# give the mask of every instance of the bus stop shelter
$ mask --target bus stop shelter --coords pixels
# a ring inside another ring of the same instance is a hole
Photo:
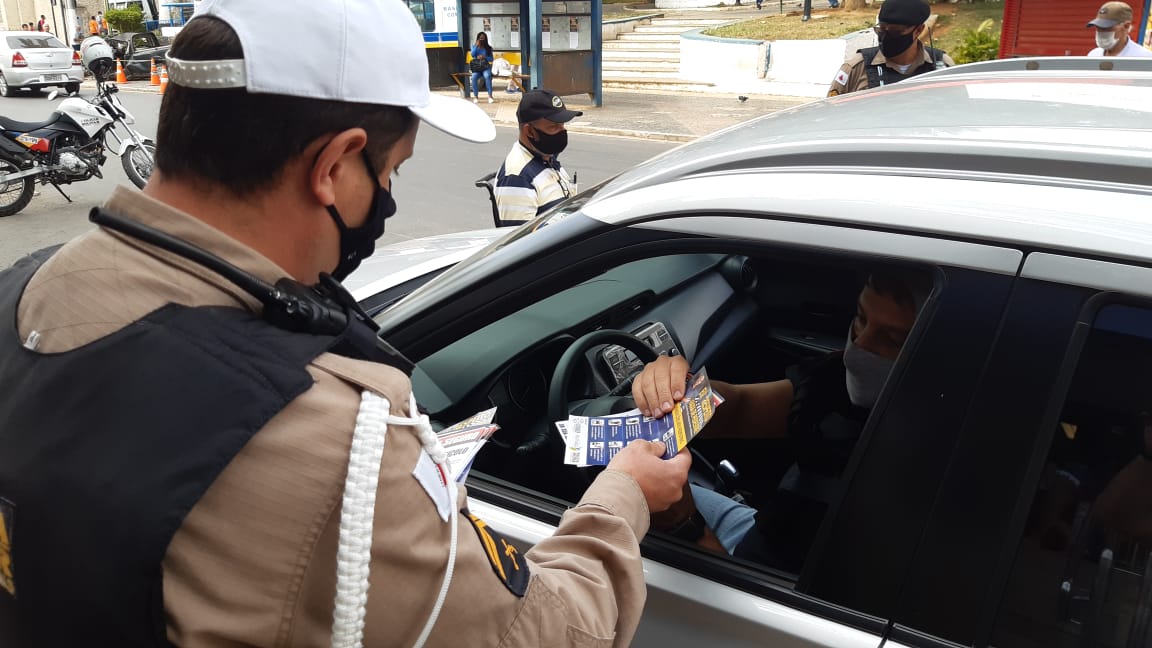
[[[602,106],[602,4],[600,0],[576,0],[565,2],[537,0],[521,0],[509,2],[482,2],[470,0],[461,0],[459,40],[467,55],[479,32],[485,32],[496,56],[502,56],[514,65],[520,65],[522,74],[527,76],[526,87],[547,89],[559,95],[589,94],[595,106]]]

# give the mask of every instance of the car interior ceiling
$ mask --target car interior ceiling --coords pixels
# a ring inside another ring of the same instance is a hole
[[[695,369],[706,367],[711,378],[737,384],[782,379],[786,368],[796,362],[843,348],[864,278],[862,263],[831,256],[819,263],[761,251],[748,254],[698,252],[666,255],[629,262],[563,290],[473,332],[420,360],[413,378],[415,392],[438,426],[446,426],[495,405],[500,428],[476,458],[472,474],[483,474],[569,502],[577,501],[596,471],[562,466],[563,445],[547,413],[547,393],[560,357],[575,339],[596,329],[613,328],[633,332],[656,321],[666,326],[677,347]],[[785,441],[696,439],[692,446],[708,464],[738,457],[741,485],[755,505],[758,496],[770,494],[793,461]],[[612,413],[633,408],[630,388],[621,385],[606,361],[603,348],[593,348],[573,371],[568,398],[572,406],[617,388],[626,398],[612,400]],[[526,438],[546,433],[555,440],[541,453],[529,456],[517,451]]]

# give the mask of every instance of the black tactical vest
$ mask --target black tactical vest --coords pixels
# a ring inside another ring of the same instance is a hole
[[[170,541],[188,512],[248,440],[291,401],[314,384],[305,366],[334,343],[334,338],[283,331],[237,308],[192,308],[171,304],[107,337],[70,352],[44,355],[24,348],[16,328],[17,305],[24,287],[49,253],[41,252],[0,273],[0,502],[9,539],[15,595],[0,586],[0,647],[167,646],[161,564]]]
[[[943,66],[944,51],[935,48],[924,46],[932,62],[925,62],[903,74],[896,70],[883,64],[873,65],[872,61],[880,50],[879,46],[857,50],[863,56],[865,69],[868,81],[868,88],[874,88],[890,84],[937,69],[937,61]]]

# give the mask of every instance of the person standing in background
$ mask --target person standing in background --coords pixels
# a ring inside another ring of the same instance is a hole
[[[1152,58],[1152,52],[1134,41],[1129,36],[1133,23],[1133,10],[1126,2],[1110,1],[1101,6],[1093,20],[1087,23],[1086,27],[1095,28],[1095,37],[1097,46],[1086,55],[1092,57],[1116,56],[1125,57],[1143,57]]]

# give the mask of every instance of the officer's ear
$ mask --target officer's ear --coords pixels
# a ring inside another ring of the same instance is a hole
[[[352,128],[339,133],[322,145],[314,155],[314,161],[308,173],[311,193],[321,205],[335,205],[335,197],[342,182],[351,177],[359,178],[364,172],[361,150],[365,148],[367,141],[367,132],[362,128]],[[304,155],[309,155],[307,150]]]
[[[927,27],[926,24],[921,24],[916,27],[913,33],[916,39],[920,40],[924,32]]]

